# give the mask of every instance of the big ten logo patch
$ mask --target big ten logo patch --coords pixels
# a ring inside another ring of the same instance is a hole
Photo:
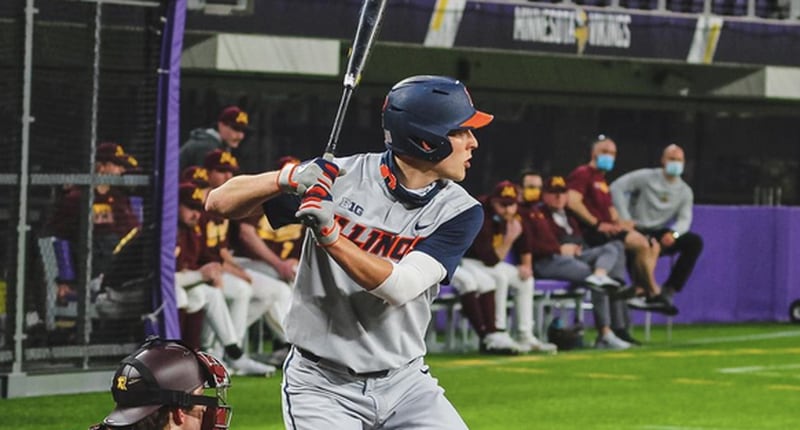
[[[359,216],[363,215],[364,210],[362,206],[351,200],[345,197],[340,200],[339,206]]]

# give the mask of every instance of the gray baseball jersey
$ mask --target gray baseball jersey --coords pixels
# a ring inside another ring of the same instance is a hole
[[[288,341],[320,357],[346,366],[358,373],[400,368],[426,353],[424,337],[430,318],[430,304],[438,293],[438,284],[432,285],[424,293],[401,306],[392,306],[360,287],[309,235],[305,241],[296,281],[292,305],[286,320]],[[439,261],[447,271],[446,282],[452,276],[461,257],[472,241],[482,221],[482,212],[477,201],[457,184],[449,182],[423,207],[407,208],[389,193],[382,174],[382,154],[358,154],[338,159],[334,162],[347,172],[335,181],[332,192],[336,208],[335,212],[342,234],[365,251],[397,262],[412,250],[424,252]]]

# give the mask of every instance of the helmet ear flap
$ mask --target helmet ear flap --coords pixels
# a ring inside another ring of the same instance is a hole
[[[452,151],[452,146],[448,140],[446,141],[439,139],[433,140],[412,136],[408,137],[409,144],[416,148],[416,153],[415,157],[423,159],[427,161],[437,162],[449,156]]]

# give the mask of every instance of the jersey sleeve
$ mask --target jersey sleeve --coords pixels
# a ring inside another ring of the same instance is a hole
[[[613,203],[618,213],[620,219],[625,220],[633,219],[630,212],[630,206],[631,198],[643,188],[647,182],[649,173],[647,169],[641,169],[629,172],[621,176],[611,183],[609,188]]]
[[[296,224],[300,222],[295,216],[295,214],[299,208],[300,204],[300,200],[299,196],[282,193],[268,200],[262,204],[262,210],[267,217],[271,226],[275,229],[291,224]]]
[[[567,178],[567,185],[568,189],[574,190],[585,196],[589,188],[591,181],[591,171],[583,166],[580,166],[572,171]]]
[[[464,253],[473,242],[483,222],[483,211],[480,205],[475,205],[443,224],[416,246],[414,250],[426,253],[441,263],[448,272],[442,283],[449,283]]]
[[[693,214],[692,212],[693,206],[693,192],[687,185],[686,192],[681,200],[677,213],[675,224],[673,226],[673,230],[681,234],[688,232],[691,226]]]

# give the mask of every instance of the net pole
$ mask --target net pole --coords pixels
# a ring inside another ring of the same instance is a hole
[[[88,312],[91,295],[93,256],[93,240],[94,228],[93,217],[94,193],[97,180],[95,169],[96,159],[98,111],[100,80],[101,30],[103,0],[96,1],[93,41],[92,92],[91,106],[89,163],[90,181],[87,200],[88,204],[88,222],[86,248],[86,267],[82,303],[79,314],[82,318],[82,326],[80,331],[82,336],[84,345],[90,345],[91,317]],[[84,349],[83,361],[82,365],[84,369],[89,369],[89,356],[88,349]]]
[[[25,28],[24,49],[22,117],[21,122],[21,150],[19,190],[19,205],[17,235],[17,254],[15,331],[14,338],[14,361],[12,365],[12,374],[22,374],[22,367],[23,355],[22,344],[24,337],[23,329],[24,313],[25,279],[27,240],[27,234],[31,227],[27,223],[28,213],[29,163],[30,139],[30,124],[34,119],[31,115],[31,94],[33,50],[33,32],[35,8],[34,0],[26,0],[25,13]]]

